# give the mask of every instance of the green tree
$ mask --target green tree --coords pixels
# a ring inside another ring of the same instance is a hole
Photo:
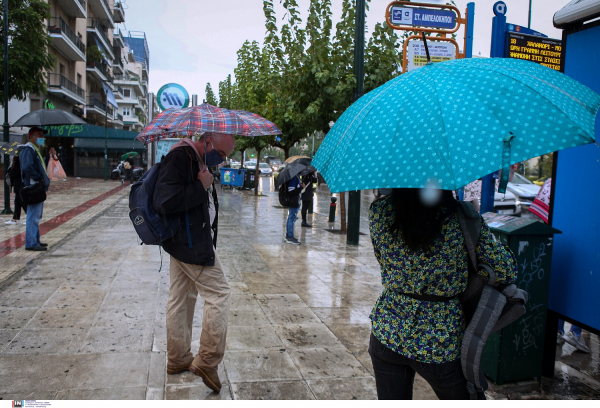
[[[211,83],[207,83],[205,90],[206,103],[207,103],[214,106],[218,106],[218,102],[210,84]]]
[[[53,68],[56,62],[54,55],[50,54],[48,49],[51,43],[51,39],[47,32],[47,25],[45,20],[50,18],[50,5],[41,0],[0,0],[0,10],[4,10],[4,2],[8,1],[9,41],[8,53],[9,73],[9,89],[8,100],[15,98],[24,101],[29,93],[38,94],[46,91],[47,87],[45,72]],[[4,104],[4,63],[0,63],[0,104]],[[2,20],[0,24],[0,55],[4,55],[4,37],[3,20],[6,16],[2,15]]]
[[[227,79],[219,82],[219,107],[223,108],[230,109],[231,105],[232,92],[232,88],[231,75],[228,75]]]

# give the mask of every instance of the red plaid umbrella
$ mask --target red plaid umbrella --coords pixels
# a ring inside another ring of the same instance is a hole
[[[197,135],[207,132],[249,136],[274,135],[282,133],[276,125],[260,116],[253,113],[241,110],[231,110],[220,108],[207,104],[183,109],[168,109],[156,116],[142,131],[137,138],[145,144],[169,137],[183,137]]]

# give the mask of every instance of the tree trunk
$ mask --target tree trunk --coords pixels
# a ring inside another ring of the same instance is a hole
[[[261,153],[262,149],[257,149],[257,162],[255,172],[255,195],[258,195],[258,187],[260,174],[259,173],[259,168]]]
[[[290,148],[289,146],[285,146],[281,149],[283,149],[285,158],[283,159],[286,160],[289,158],[289,152]]]
[[[244,153],[246,149],[242,149],[244,150],[239,150],[241,153],[241,163],[240,168],[243,168],[244,166]]]
[[[341,193],[340,194],[340,207],[341,227],[341,232],[345,234],[347,233],[346,218],[346,198],[345,200],[346,194],[347,193],[343,192]]]

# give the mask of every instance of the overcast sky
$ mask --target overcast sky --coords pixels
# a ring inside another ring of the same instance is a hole
[[[218,83],[232,73],[237,63],[236,52],[246,40],[255,40],[262,44],[265,32],[262,0],[126,0],[122,1],[125,5],[125,23],[118,25],[130,31],[145,31],[148,40],[150,53],[150,91],[156,93],[162,85],[172,82],[182,85],[191,94],[198,94],[201,103],[207,82],[211,83],[214,91],[218,94]],[[474,54],[489,55],[494,0],[476,0]],[[566,5],[570,0],[533,0],[531,28],[544,33],[552,38],[561,38],[561,31],[554,28],[552,22],[553,14]],[[527,27],[529,0],[503,0],[507,5],[507,22]],[[385,10],[391,0],[371,0],[366,20],[368,32],[372,32],[376,23],[385,21]],[[332,9],[334,28],[341,15],[342,0],[332,0]],[[309,0],[297,0],[306,22]],[[465,10],[468,0],[455,0],[461,12]],[[274,0],[280,21],[284,14],[278,0]],[[464,31],[460,28],[458,42],[462,48]],[[440,4],[446,1],[431,0],[430,2]]]

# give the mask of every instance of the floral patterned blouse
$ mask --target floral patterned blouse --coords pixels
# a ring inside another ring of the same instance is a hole
[[[382,282],[384,289],[371,312],[372,334],[389,348],[404,356],[425,363],[440,363],[449,362],[459,358],[461,343],[465,328],[465,320],[459,300],[455,298],[444,302],[433,302],[417,300],[401,293],[422,294],[452,297],[461,293],[466,287],[468,275],[467,264],[467,252],[456,214],[448,217],[442,227],[442,234],[434,241],[433,248],[429,253],[415,252],[405,247],[401,234],[389,229],[394,219],[391,196],[372,202],[370,210],[370,232],[376,256],[381,267]],[[498,280],[503,283],[512,283],[516,279],[517,263],[513,253],[495,240],[489,228],[484,221],[476,251],[479,259],[486,263],[496,271]]]

